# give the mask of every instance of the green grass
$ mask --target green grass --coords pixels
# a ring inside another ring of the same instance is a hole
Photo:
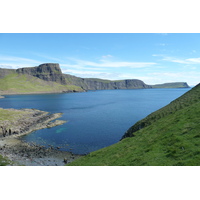
[[[17,117],[24,114],[26,111],[15,110],[5,109],[0,108],[0,122],[5,120],[9,120],[10,121],[16,119],[16,117]]]
[[[115,144],[91,153],[67,165],[74,166],[94,166],[92,165],[102,166],[106,165],[111,166],[200,166],[200,98],[200,84],[194,88],[167,106],[153,113],[146,118],[142,120],[143,128],[139,129],[133,129],[134,125],[129,131],[129,136],[133,137],[127,137]],[[135,127],[141,125],[139,121]]]
[[[153,89],[154,88],[181,88],[190,87],[186,84],[188,83],[182,82],[175,82],[173,83],[167,83],[161,84],[151,85]]]
[[[12,160],[11,162],[8,158],[2,156],[1,154],[0,157],[0,166],[6,166],[12,164]]]
[[[71,91],[75,90],[76,91],[82,91],[82,89],[80,87],[72,85],[61,85],[55,82],[51,82],[43,81],[43,80],[32,76],[24,75],[20,75],[16,73],[11,73],[0,80],[0,90],[2,90],[2,93],[33,93],[52,92]]]

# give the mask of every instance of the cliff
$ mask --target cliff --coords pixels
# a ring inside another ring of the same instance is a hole
[[[147,85],[142,81],[137,79],[126,80],[114,81],[109,81],[94,79],[86,79],[84,80],[88,87],[88,90],[102,90],[119,89],[144,89],[151,88],[151,86]]]
[[[74,76],[66,74],[62,74],[59,64],[55,63],[46,63],[40,65],[36,67],[29,67],[16,69],[4,69],[0,68],[0,94],[15,94],[38,93],[73,92],[77,91],[94,90],[102,90],[125,89],[137,89],[160,88],[172,88],[189,87],[186,82],[168,83],[167,84],[149,85],[146,84],[142,81],[137,79],[119,80],[115,81],[93,78],[81,78]]]
[[[189,88],[188,84],[185,82],[173,82],[171,83],[167,83],[161,84],[151,85],[153,89],[154,88]]]
[[[103,90],[122,89],[140,89],[159,88],[189,88],[188,84],[185,82],[163,83],[165,84],[148,85],[143,82],[143,81],[136,79],[120,80],[114,81],[101,79],[93,78],[81,78],[74,76],[66,74],[64,74],[65,80],[66,78],[66,83],[69,84],[78,86],[85,90]]]
[[[103,90],[122,89],[143,89],[152,88],[152,86],[146,84],[142,81],[137,79],[123,80],[113,81],[101,79],[93,78],[81,78],[65,74],[64,75],[68,84],[72,84],[80,87],[84,89],[85,90]]]
[[[33,76],[41,79],[45,81],[51,81],[59,83],[63,85],[66,85],[66,82],[61,70],[59,64],[53,63],[45,63],[47,64],[42,64],[37,67],[34,67],[20,68],[15,71],[19,74],[25,74]]]
[[[59,66],[59,64],[47,63],[45,64],[40,65],[37,67],[31,67],[15,69],[1,69],[0,67],[0,94],[23,94],[46,93],[51,93],[72,92],[80,92],[84,90],[79,87],[74,85],[67,84],[64,76],[63,75]]]

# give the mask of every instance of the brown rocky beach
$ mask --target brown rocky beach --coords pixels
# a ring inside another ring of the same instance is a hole
[[[1,117],[0,118],[0,155],[6,157],[11,160],[10,165],[21,166],[21,165],[30,166],[62,166],[81,156],[72,154],[74,153],[68,152],[60,151],[58,147],[49,146],[48,148],[43,146],[36,145],[35,143],[27,143],[20,140],[20,136],[24,135],[43,128],[48,128],[66,123],[66,121],[60,120],[54,120],[61,117],[63,113],[58,113],[50,114],[46,112],[34,109],[23,109],[19,110],[15,109],[4,109],[0,108]]]

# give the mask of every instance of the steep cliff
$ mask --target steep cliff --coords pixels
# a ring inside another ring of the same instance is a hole
[[[74,76],[66,74],[63,74],[66,80],[66,83],[78,86],[85,90],[103,90],[122,89],[140,89],[159,88],[189,88],[188,84],[185,82],[177,82],[160,84],[152,85],[148,85],[143,82],[143,81],[136,79],[120,80],[114,81],[101,79],[93,78],[81,78]]]
[[[45,81],[51,81],[56,82],[63,85],[66,85],[66,82],[61,70],[59,64],[53,63],[45,63],[47,64],[42,64],[37,67],[34,67],[20,68],[15,71],[19,74],[25,74],[33,76],[41,79]]]
[[[186,82],[168,83],[167,84],[149,85],[146,84],[142,81],[137,79],[119,80],[115,81],[93,78],[81,78],[67,74],[62,74],[59,64],[55,63],[46,63],[40,65],[36,67],[30,67],[15,69],[4,69],[0,68],[0,90],[1,94],[30,93],[45,92],[43,93],[50,92],[70,92],[74,91],[95,90],[102,90],[125,89],[137,89],[160,88],[172,88],[189,87]]]
[[[39,67],[31,67],[15,69],[4,69],[0,68],[0,94],[21,94],[42,93],[54,93],[69,92],[82,91],[84,90],[79,87],[74,85],[68,84],[67,84],[59,66],[59,64],[47,63],[48,64],[44,64],[37,66]]]
[[[143,89],[152,88],[152,86],[146,84],[142,81],[137,79],[123,80],[113,81],[101,79],[93,78],[81,78],[65,74],[64,74],[67,83],[82,87],[85,90],[103,90],[122,89]]]
[[[151,85],[153,89],[154,88],[189,88],[188,84],[185,82],[173,82],[171,83],[167,83],[161,84]]]

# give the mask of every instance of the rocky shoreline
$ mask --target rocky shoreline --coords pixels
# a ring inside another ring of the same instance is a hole
[[[40,129],[53,127],[61,124],[66,123],[66,121],[60,120],[55,120],[61,117],[63,113],[58,113],[50,114],[47,112],[34,109],[23,109],[19,110],[15,109],[4,109],[0,108],[1,117],[0,120],[0,154],[6,157],[12,161],[9,165],[16,165],[16,166],[20,165],[31,166],[62,166],[81,156],[79,155],[75,155],[69,152],[64,152],[50,146],[47,149],[46,147],[37,145],[33,143],[28,143],[21,141],[19,137],[23,135],[27,134]]]
[[[82,156],[78,155],[74,155],[73,153],[69,152],[59,151],[58,149],[54,148],[51,146],[47,148],[43,146],[37,145],[33,143],[28,143],[24,142],[17,138],[13,138],[9,137],[9,138],[0,139],[0,154],[3,156],[8,158],[11,162],[10,161],[10,166],[63,166],[67,164],[80,157]]]
[[[0,113],[2,113],[6,116],[5,120],[0,120],[0,137],[17,136],[21,136],[40,129],[53,127],[56,126],[66,123],[66,121],[62,120],[54,120],[61,117],[63,113],[58,113],[50,114],[47,112],[34,109],[19,109],[21,110],[13,109],[4,109],[0,108]]]

